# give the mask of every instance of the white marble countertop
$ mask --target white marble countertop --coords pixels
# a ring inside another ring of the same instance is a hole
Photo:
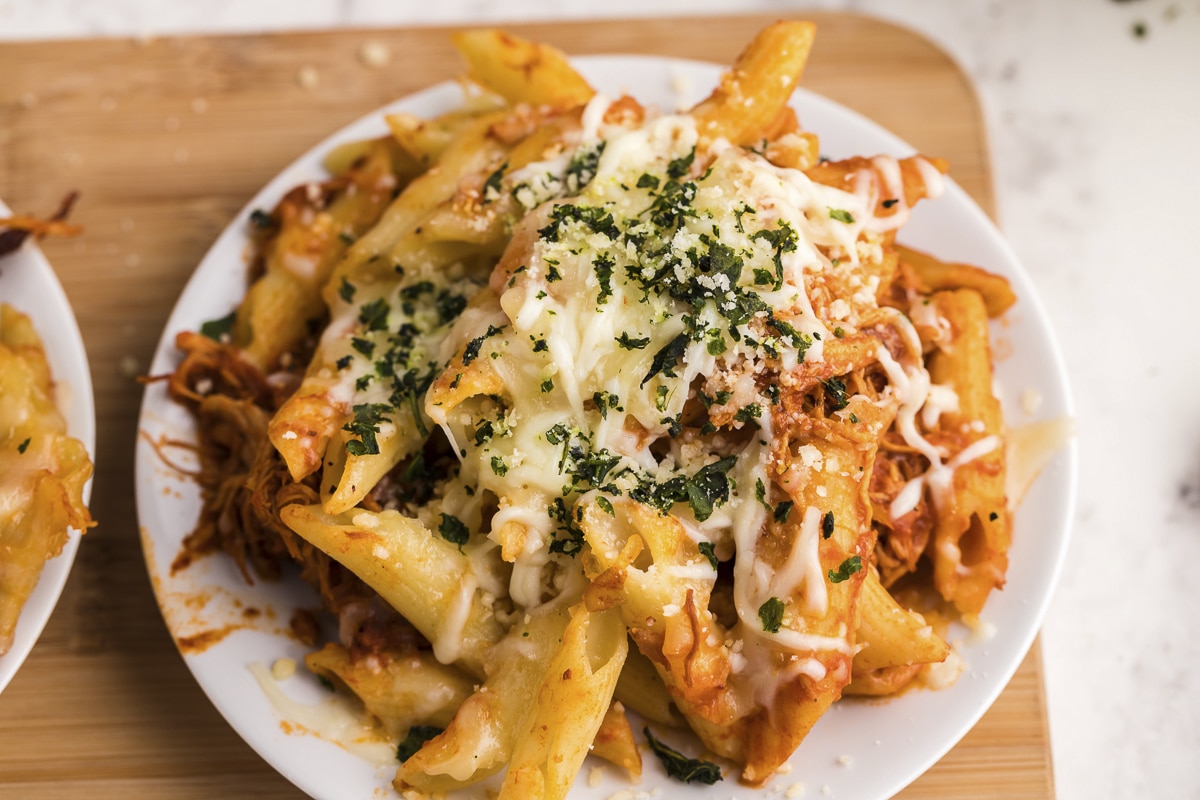
[[[1193,761],[1200,748],[1200,682],[1189,669],[1200,657],[1200,609],[1190,571],[1200,560],[1200,402],[1200,355],[1186,324],[1200,288],[1191,181],[1200,179],[1200,3],[1195,0],[1022,0],[962,3],[951,0],[835,0],[807,5],[766,0],[692,0],[686,6],[661,0],[608,0],[603,6],[547,0],[447,0],[419,5],[372,0],[338,0],[177,3],[154,0],[0,0],[0,40],[442,23],[760,10],[796,15],[805,8],[842,9],[881,16],[925,34],[951,54],[973,80],[986,112],[1001,226],[1032,275],[1061,340],[1076,398],[1081,465],[1078,509],[1069,559],[1042,633],[1056,785],[1059,798],[1199,797],[1200,773]]]

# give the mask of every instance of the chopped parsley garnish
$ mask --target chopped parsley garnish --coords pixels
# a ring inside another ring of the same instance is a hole
[[[741,233],[745,233],[743,221],[743,216],[746,214],[756,214],[756,210],[748,205],[748,204],[744,202],[737,210],[736,208],[734,212],[737,230]]]
[[[698,544],[699,551],[708,561],[714,570],[718,569],[719,562],[715,553],[714,543],[705,541]]]
[[[279,227],[273,216],[269,213],[260,209],[255,209],[250,213],[249,220],[251,225],[260,230],[272,230]]]
[[[771,504],[766,500],[767,491],[766,487],[761,478],[756,479],[755,492],[755,498],[759,503],[769,510],[771,510]]]
[[[533,340],[532,348],[532,352],[545,352],[549,350],[547,340],[543,338],[544,339],[537,339]]]
[[[344,275],[338,290],[338,294],[341,299],[348,303],[352,302],[354,296],[356,291],[356,288]]]
[[[387,330],[387,318],[391,308],[383,297],[362,306],[358,316],[359,322],[369,331],[376,331]]]
[[[775,268],[775,277],[774,290],[782,289],[783,277],[782,256],[787,253],[796,252],[798,244],[798,237],[794,228],[786,221],[780,220],[777,228],[772,230],[764,229],[758,231],[751,237],[753,241],[764,240],[774,248],[773,261]]]
[[[657,410],[664,411],[667,406],[669,391],[666,385],[659,384],[656,388],[655,406]]]
[[[589,184],[594,178],[596,174],[600,157],[604,151],[607,142],[602,140],[596,146],[579,150],[573,157],[566,168],[564,176],[568,191],[572,193],[577,193]]]
[[[481,446],[491,440],[494,435],[494,428],[493,423],[489,420],[484,420],[476,429],[474,436],[474,441],[477,446]]]
[[[553,378],[547,378],[540,384],[540,388],[542,393],[548,393],[553,390],[554,386]]]
[[[620,412],[624,410],[620,403],[620,398],[616,395],[608,392],[598,391],[593,394],[593,401],[602,418],[607,418],[608,411],[612,410]]]
[[[19,454],[24,454],[27,450],[31,442],[31,438],[27,438],[17,445],[17,450]]]
[[[352,455],[357,456],[375,455],[380,452],[376,437],[380,430],[380,422],[391,422],[387,414],[392,410],[389,405],[381,403],[370,403],[353,406],[353,419],[342,429],[358,436],[358,440],[351,439],[346,442],[346,451]]]
[[[452,515],[442,513],[438,530],[440,535],[449,542],[456,545],[461,549],[464,544],[466,544],[469,538],[469,531],[464,523],[456,517]]]
[[[753,424],[753,420],[760,418],[762,413],[762,409],[760,405],[756,403],[752,403],[740,409],[735,414],[734,419],[739,422]]]
[[[498,195],[500,190],[501,184],[504,174],[510,164],[506,160],[502,165],[487,178],[482,188],[482,193],[483,203],[486,204],[492,201],[494,195]]]
[[[856,424],[861,421],[855,413],[851,412],[849,415],[849,422]]]
[[[236,311],[235,311],[222,318],[207,321],[201,324],[199,332],[204,336],[215,341],[219,342],[226,338],[231,334],[233,326],[236,320]]]
[[[828,539],[833,535],[835,528],[835,517],[833,511],[828,511],[822,518],[821,528],[822,538],[824,539]]]
[[[644,386],[654,377],[660,373],[667,377],[676,377],[675,369],[678,364],[685,354],[689,338],[686,333],[680,333],[654,355],[650,369],[641,381],[640,386]]]
[[[425,725],[417,725],[410,728],[404,740],[399,743],[397,747],[396,757],[398,761],[405,762],[421,749],[425,742],[443,732],[442,728]]]
[[[596,274],[599,286],[597,302],[604,305],[612,295],[612,280],[615,263],[612,258],[604,254],[598,254],[593,261],[593,268]]]
[[[490,462],[493,473],[498,476],[502,477],[507,473],[508,468],[501,456],[492,456]]]
[[[899,202],[899,198],[891,198],[889,199],[883,200],[881,204],[883,208],[888,209],[892,208],[894,206]]]
[[[771,597],[761,605],[758,611],[758,616],[762,624],[763,630],[769,633],[776,633],[780,630],[785,610],[785,604],[778,597]]]
[[[348,368],[351,364],[354,356],[346,355],[337,359],[335,363],[338,370],[343,370]]]
[[[636,339],[630,337],[627,332],[622,332],[620,336],[616,337],[616,340],[621,347],[628,350],[641,350],[648,346],[651,340],[649,337]]]
[[[850,576],[862,570],[862,565],[860,556],[855,555],[848,558],[840,565],[837,571],[831,570],[828,571],[828,578],[831,583],[839,583],[849,579]]]
[[[603,511],[611,516],[615,516],[615,511],[611,502],[605,497],[599,495],[596,499],[596,503]]]
[[[564,423],[558,423],[546,431],[545,436],[546,440],[552,444],[560,444],[568,440],[570,436],[569,431]]]
[[[698,759],[689,758],[655,738],[647,726],[643,731],[652,750],[661,762],[669,777],[685,783],[697,783],[712,785],[722,779],[720,768],[714,763]]]
[[[467,366],[478,357],[484,341],[489,338],[502,332],[503,327],[497,327],[493,325],[489,325],[485,333],[469,342],[464,350],[463,361],[463,365]]]
[[[832,410],[837,411],[846,407],[849,402],[849,398],[846,385],[841,379],[835,377],[822,381],[826,393],[826,397],[832,402]]]
[[[435,303],[438,313],[439,321],[444,324],[453,321],[460,315],[467,305],[467,298],[462,295],[453,292],[448,289],[444,289],[438,293]]]
[[[794,505],[794,501],[789,500],[779,502],[775,508],[773,516],[776,522],[781,524],[786,522]]]
[[[660,182],[658,177],[649,173],[645,173],[640,176],[636,186],[640,189],[647,189],[656,190],[658,187]]]
[[[372,358],[375,348],[375,342],[358,337],[352,337],[351,342],[351,346],[359,353],[368,358]]]
[[[687,217],[696,216],[692,205],[697,187],[691,180],[682,184],[675,181],[668,181],[664,186],[648,210],[651,222],[660,228],[673,230]]]
[[[829,214],[830,218],[843,223],[851,224],[855,221],[853,217],[847,210],[829,208]]]
[[[677,179],[686,175],[694,161],[696,153],[696,149],[694,146],[688,154],[679,158],[671,160],[668,164],[667,169],[667,176],[673,179]]]
[[[602,234],[615,241],[620,237],[620,231],[611,212],[601,207],[578,206],[567,204],[554,206],[551,212],[551,221],[548,225],[539,230],[539,235],[544,239],[554,242],[558,241],[564,225],[570,222],[576,222],[596,233]]]

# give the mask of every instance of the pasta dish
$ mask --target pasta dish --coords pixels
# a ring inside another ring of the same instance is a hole
[[[11,648],[20,612],[34,590],[47,560],[59,555],[67,541],[69,526],[83,532],[93,524],[83,498],[83,489],[94,469],[83,443],[66,434],[66,423],[55,403],[53,381],[43,345],[29,317],[5,303],[0,303],[0,656]]]
[[[311,647],[307,668],[355,698],[397,748],[396,789],[435,794],[499,776],[501,798],[564,797],[589,752],[639,776],[643,740],[680,781],[711,783],[731,772],[749,786],[765,785],[839,697],[898,693],[951,653],[937,623],[951,614],[975,614],[1004,582],[1012,524],[1005,489],[1005,429],[993,386],[987,322],[1015,302],[1006,280],[969,265],[946,263],[895,242],[916,204],[940,194],[947,165],[935,156],[826,158],[788,104],[812,47],[813,25],[782,21],[761,31],[706,100],[676,115],[596,93],[557,50],[492,30],[462,32],[454,41],[468,63],[464,107],[433,119],[388,115],[389,136],[340,146],[327,156],[328,180],[299,186],[249,220],[256,242],[252,281],[237,311],[176,339],[183,356],[168,388],[197,418],[204,511],[175,569],[214,549],[230,554],[248,577],[276,577],[294,562],[337,622],[337,637],[321,637],[319,620],[300,614],[291,626]],[[683,741],[672,729],[692,732],[689,757],[662,740]]]

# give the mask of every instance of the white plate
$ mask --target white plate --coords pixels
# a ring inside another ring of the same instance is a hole
[[[70,304],[50,264],[34,243],[27,241],[18,251],[0,259],[0,299],[29,316],[42,339],[56,387],[58,405],[66,420],[69,434],[80,440],[95,464],[95,424],[93,391],[86,351]],[[37,585],[22,610],[11,649],[0,659],[0,690],[7,686],[32,649],[54,608],[70,571],[79,543],[80,532],[72,530],[61,554],[47,562]],[[90,499],[91,484],[90,480],[84,487],[83,498],[86,503]],[[0,201],[0,217],[10,216],[9,208]]]
[[[293,608],[317,606],[314,594],[296,580],[277,585],[246,584],[229,558],[211,556],[172,576],[169,568],[201,507],[195,485],[165,464],[151,442],[194,439],[192,419],[168,399],[162,382],[149,385],[144,397],[137,454],[138,507],[148,565],[167,624],[177,639],[214,630],[229,634],[207,649],[181,648],[188,666],[218,709],[253,748],[295,784],[316,798],[367,797],[389,785],[395,765],[376,767],[318,736],[284,732],[288,726],[249,671],[253,662],[269,665],[282,656],[300,659],[305,650],[284,633]],[[777,779],[776,788],[803,781],[810,794],[863,800],[890,797],[930,767],[969,730],[1004,688],[1034,640],[1064,559],[1075,492],[1076,452],[1073,443],[1062,449],[1043,472],[1018,513],[1007,588],[992,597],[982,617],[997,629],[990,641],[966,641],[960,648],[968,667],[951,689],[911,692],[884,702],[841,702],[824,717],[791,760],[792,772]],[[1048,323],[1027,276],[991,221],[952,181],[942,199],[920,205],[901,239],[949,259],[978,264],[1009,277],[1020,301],[994,331],[1011,353],[996,368],[1011,423],[1027,422],[1017,401],[1023,391],[1034,390],[1042,397],[1039,420],[1073,415],[1063,364]],[[230,313],[244,293],[247,217],[251,208],[269,208],[296,183],[321,177],[320,160],[334,143],[383,134],[385,129],[378,111],[342,130],[295,162],[261,191],[216,242],[185,289],[159,343],[151,373],[167,373],[177,364],[174,335]],[[707,92],[721,73],[717,66],[651,57],[581,57],[574,62],[595,87],[612,96],[625,90],[668,111],[694,100],[679,94]],[[881,153],[909,156],[914,149],[873,123],[825,99],[800,90],[794,101],[805,127],[818,133],[828,157]],[[686,786],[667,780],[654,757],[648,755],[640,793],[662,786],[662,797],[746,797],[767,796],[738,785],[732,775],[712,788]],[[388,106],[428,117],[458,105],[459,93],[452,85],[439,85]],[[570,797],[599,800],[631,786],[610,768],[598,787],[579,779]],[[282,689],[299,702],[314,703],[326,694],[305,674],[282,683]],[[246,607],[264,612],[248,625]]]

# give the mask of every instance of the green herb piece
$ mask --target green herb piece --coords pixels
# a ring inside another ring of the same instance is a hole
[[[687,174],[694,161],[696,153],[696,149],[694,146],[689,153],[685,156],[672,160],[668,163],[667,172],[668,177],[675,179],[680,178]]]
[[[889,199],[883,200],[881,204],[883,208],[888,209],[892,208],[894,206],[899,202],[899,198],[891,198]]]
[[[640,176],[636,186],[640,189],[647,189],[656,190],[660,183],[659,178],[649,173],[645,173]]]
[[[655,738],[647,726],[643,731],[652,750],[661,762],[669,777],[685,783],[697,783],[712,785],[722,779],[720,768],[714,763],[698,759],[689,758]]]
[[[608,392],[598,391],[593,394],[592,399],[601,416],[606,419],[609,410],[620,412],[624,410],[620,403],[620,398],[616,395]]]
[[[599,495],[596,499],[596,503],[603,511],[611,516],[615,516],[615,511],[611,502],[605,497]]]
[[[559,241],[562,229],[568,222],[576,222],[594,232],[599,233],[615,241],[620,237],[620,231],[611,212],[601,207],[579,206],[567,204],[554,206],[551,212],[551,222],[539,230],[540,237],[553,242]]]
[[[387,415],[391,410],[391,406],[381,403],[361,404],[353,406],[353,419],[342,428],[346,431],[359,436],[359,440],[347,440],[346,445],[347,452],[355,456],[375,455],[380,452],[376,437],[379,432],[381,422],[391,421]]]
[[[640,350],[647,347],[651,340],[649,337],[636,339],[631,338],[627,332],[623,332],[615,339],[622,348],[629,350]]]
[[[279,227],[273,216],[269,213],[260,209],[255,209],[250,213],[249,220],[252,226],[260,230],[272,230]]]
[[[835,519],[833,511],[829,511],[823,516],[821,525],[822,539],[828,539],[833,535],[835,528]]]
[[[713,542],[699,542],[698,547],[701,554],[704,555],[714,570],[718,569],[719,562],[715,553],[715,548]]]
[[[848,211],[837,209],[829,208],[829,214],[830,218],[844,223],[851,224],[854,222],[854,218]]]
[[[502,165],[487,178],[482,188],[482,196],[484,204],[491,202],[493,193],[499,194],[503,177],[509,165],[509,161],[505,161]]]
[[[212,340],[219,342],[227,338],[232,331],[233,326],[236,320],[236,311],[235,311],[222,318],[207,321],[201,324],[199,332],[204,336]]]
[[[764,483],[761,478],[756,479],[755,492],[755,498],[759,503],[769,510],[771,510],[771,505],[766,499],[767,490]]]
[[[564,176],[568,189],[572,192],[578,193],[593,180],[597,171],[599,161],[607,143],[604,139],[595,146],[580,150],[573,156],[565,171]]]
[[[17,445],[17,450],[19,454],[24,454],[27,450],[31,442],[31,438],[27,438]]]
[[[737,463],[737,456],[728,456],[720,460],[701,468],[692,478],[686,481],[686,491],[687,499],[697,521],[703,522],[711,516],[714,506],[729,499],[729,482],[727,474]]]
[[[761,605],[758,611],[758,615],[763,627],[763,630],[769,633],[777,633],[780,629],[785,609],[785,604],[778,597],[771,597]]]
[[[775,508],[773,516],[776,522],[781,524],[786,522],[795,503],[790,500],[786,500],[779,503]]]
[[[338,290],[338,294],[341,299],[348,303],[352,302],[356,289],[355,285],[349,282],[347,278],[343,276]]]
[[[598,254],[593,261],[593,268],[597,277],[599,288],[597,300],[598,304],[605,304],[612,295],[612,277],[616,262],[610,257],[604,254]]]
[[[647,382],[660,373],[667,377],[676,377],[675,369],[678,364],[685,354],[689,339],[687,333],[680,333],[654,355],[650,369],[641,381],[640,386],[644,386]]]
[[[849,579],[850,576],[862,570],[862,565],[860,556],[855,555],[848,558],[840,565],[837,571],[831,570],[828,571],[828,578],[831,583],[839,583]]]
[[[564,423],[558,423],[546,431],[545,436],[546,440],[552,444],[560,444],[568,440],[570,436],[569,431]]]
[[[776,271],[774,289],[778,290],[782,287],[783,279],[782,254],[795,252],[798,244],[798,236],[795,230],[788,222],[780,220],[777,229],[769,230],[765,229],[757,231],[751,238],[755,241],[764,240],[774,248],[773,261]]]
[[[656,388],[655,408],[658,410],[663,412],[666,408],[668,400],[668,388],[664,385],[659,384]]]
[[[470,341],[466,346],[464,350],[463,361],[463,365],[467,366],[478,357],[483,344],[485,340],[503,331],[503,327],[497,327],[490,324],[484,334]]]
[[[387,329],[387,318],[391,308],[384,299],[380,298],[362,306],[358,316],[359,322],[369,331],[381,331]]]
[[[438,313],[439,321],[443,324],[449,323],[458,317],[467,306],[467,298],[444,288],[438,295],[435,302]]]
[[[413,756],[428,740],[442,733],[443,729],[438,727],[425,725],[417,725],[410,728],[404,740],[399,743],[397,747],[396,757],[398,761],[403,763]]]
[[[846,385],[841,379],[835,377],[822,381],[828,399],[832,400],[832,410],[837,411],[846,407],[849,402],[849,398]]]
[[[438,529],[441,536],[446,540],[458,546],[460,550],[464,544],[466,544],[469,538],[469,531],[463,522],[453,515],[443,513],[441,516],[441,521]]]
[[[508,468],[503,459],[499,456],[492,456],[490,461],[493,472],[498,476],[502,477],[507,473]]]
[[[540,388],[542,393],[548,393],[553,390],[554,386],[553,378],[547,378],[540,384]]]

